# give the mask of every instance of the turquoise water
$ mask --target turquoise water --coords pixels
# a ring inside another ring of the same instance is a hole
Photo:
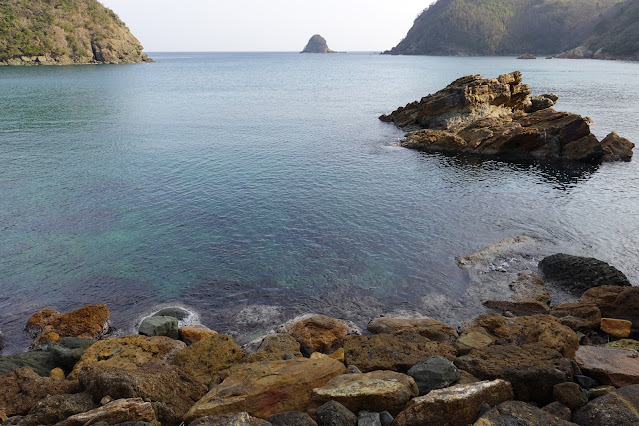
[[[578,168],[429,155],[393,146],[402,132],[376,117],[441,88],[459,76],[477,73],[492,76],[520,69],[535,93],[555,92],[561,97],[557,108],[590,116],[596,121],[593,131],[601,138],[613,130],[638,143],[639,63],[557,60],[520,61],[507,58],[394,57],[369,54],[307,55],[288,53],[154,53],[155,64],[99,66],[0,68],[0,328],[7,336],[7,351],[16,351],[27,344],[21,330],[30,313],[47,306],[66,311],[87,303],[109,303],[116,326],[125,331],[137,317],[156,304],[178,300],[196,309],[208,325],[223,332],[239,309],[254,303],[279,306],[291,314],[306,310],[321,311],[361,321],[393,308],[419,310],[422,297],[460,298],[468,281],[453,259],[505,238],[525,233],[542,241],[548,252],[565,251],[610,261],[639,283],[639,186],[637,161]]]

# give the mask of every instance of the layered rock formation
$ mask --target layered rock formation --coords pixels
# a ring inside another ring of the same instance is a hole
[[[142,51],[142,46],[116,14],[95,0],[75,0],[55,1],[35,0],[27,2],[19,0],[7,0],[0,3],[0,65],[35,65],[113,63],[131,63],[151,61]]]
[[[336,53],[328,47],[327,42],[321,35],[317,34],[312,36],[304,49],[301,53]]]
[[[381,116],[380,120],[393,123],[402,128],[413,130],[399,144],[404,147],[433,152],[459,152],[523,158],[533,158],[555,160],[561,159],[594,162],[622,160],[627,161],[631,160],[633,143],[612,133],[601,142],[591,133],[589,118],[552,109],[558,98],[554,93],[531,97],[531,88],[522,82],[522,74],[517,71],[495,78],[484,78],[478,74],[459,78],[443,89],[398,109],[390,114]]]

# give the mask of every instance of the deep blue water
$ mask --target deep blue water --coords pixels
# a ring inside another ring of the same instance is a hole
[[[178,300],[196,309],[209,326],[225,332],[241,308],[253,304],[280,306],[288,312],[321,311],[359,321],[392,309],[418,310],[426,297],[461,298],[468,278],[453,259],[504,238],[525,233],[542,241],[548,252],[563,251],[608,260],[627,274],[634,283],[639,283],[639,161],[578,168],[429,155],[394,146],[402,132],[376,117],[437,90],[464,74],[493,76],[519,69],[536,94],[555,92],[561,97],[556,108],[590,116],[597,122],[592,131],[601,138],[613,130],[637,143],[639,139],[639,63],[556,60],[521,61],[509,58],[397,57],[369,54],[303,55],[291,53],[154,53],[155,64],[100,66],[0,68],[0,329],[6,334],[8,353],[27,345],[21,330],[30,314],[46,306],[66,311],[88,303],[108,303],[116,326],[127,331],[138,316],[157,304]]]

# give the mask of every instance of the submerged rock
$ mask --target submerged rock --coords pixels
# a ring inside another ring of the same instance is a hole
[[[612,137],[603,145],[590,131],[590,120],[575,114],[555,111],[552,107],[558,98],[553,94],[530,98],[531,88],[522,82],[522,74],[518,71],[495,78],[484,78],[478,74],[459,78],[443,89],[398,109],[390,114],[379,116],[382,121],[394,123],[400,127],[410,129],[422,129],[407,134],[399,144],[407,148],[435,152],[461,152],[522,158],[563,159],[590,162],[610,161],[627,158],[634,145],[623,138]]]
[[[312,36],[304,49],[301,53],[334,53],[328,46],[326,41],[321,35],[317,34]]]
[[[621,271],[607,263],[594,258],[581,257],[561,253],[548,256],[539,262],[539,268],[546,279],[560,286],[578,297],[590,288],[604,285],[623,286],[630,286],[628,279]]]

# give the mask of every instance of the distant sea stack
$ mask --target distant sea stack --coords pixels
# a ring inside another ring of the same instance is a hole
[[[624,43],[627,51],[632,50],[631,35],[637,45],[636,29],[639,25],[632,12],[639,9],[639,0],[626,0],[620,4],[619,0],[479,0],[438,0],[419,15],[405,37],[395,48],[383,53],[409,55],[518,55],[524,52],[555,54],[583,45],[586,40],[590,40],[597,45],[589,48],[594,52],[604,46],[610,51]]]
[[[153,62],[142,51],[143,47],[116,14],[95,0],[1,0],[0,5],[0,65],[56,65],[110,63],[115,64],[126,63]]]
[[[321,35],[316,34],[311,37],[308,43],[304,49],[301,53],[336,53],[328,47],[327,42]]]

